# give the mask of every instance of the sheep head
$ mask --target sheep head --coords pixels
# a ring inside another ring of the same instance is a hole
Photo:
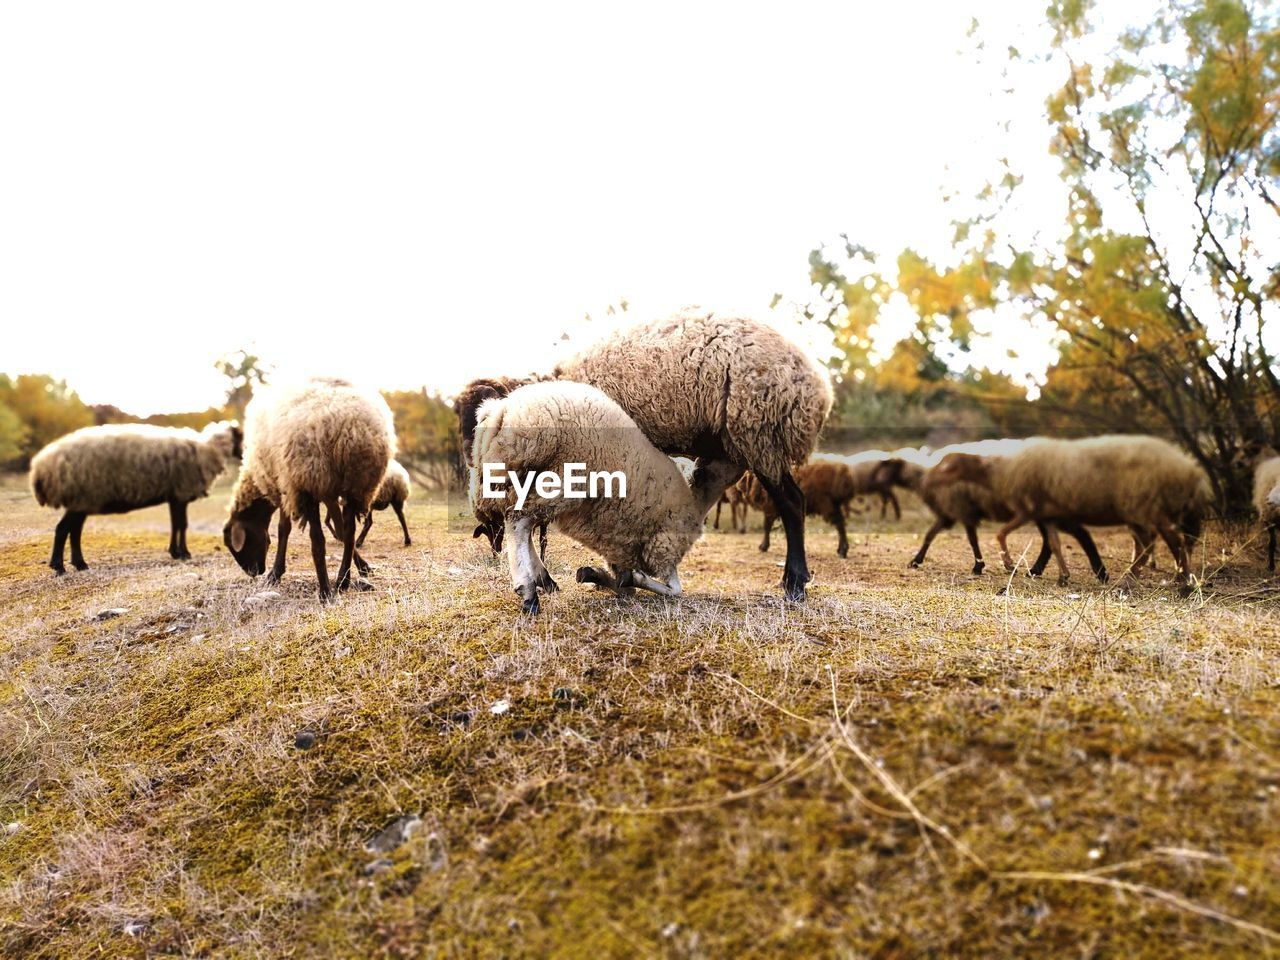
[[[256,498],[246,507],[233,513],[224,528],[224,543],[242,569],[251,576],[255,577],[265,572],[267,554],[270,543],[269,524],[275,508],[266,498]]]
[[[459,420],[459,427],[463,457],[466,465],[471,466],[472,448],[477,420],[477,412],[482,404],[489,399],[505,397],[517,388],[533,381],[506,377],[481,378],[468,383],[454,400],[453,406]]]

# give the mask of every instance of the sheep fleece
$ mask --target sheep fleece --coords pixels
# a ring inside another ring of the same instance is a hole
[[[384,510],[393,503],[402,505],[408,499],[410,490],[410,479],[406,470],[397,460],[392,460],[389,464],[385,475],[376,493],[371,506],[372,510]]]
[[[724,317],[691,310],[616,333],[556,367],[556,378],[593,384],[621,404],[652,442],[669,454],[697,455],[709,435],[718,439],[729,459],[777,481],[785,470],[808,459],[833,404],[829,376],[799,348],[766,324],[746,318]]]
[[[234,513],[261,495],[299,521],[307,499],[329,504],[340,497],[357,506],[359,514],[367,513],[395,451],[396,439],[391,411],[379,393],[358,389],[342,379],[316,379],[297,386],[273,389],[254,398],[246,413],[244,461],[232,504]]]
[[[212,424],[202,434],[188,428],[169,428],[143,424],[117,424],[82,428],[47,445],[32,459],[30,477],[32,491],[39,504],[85,513],[120,512],[173,500],[186,503],[207,495],[209,487],[223,469],[232,449],[227,424]]]
[[[1262,522],[1270,524],[1280,524],[1280,457],[1271,457],[1258,464],[1255,472],[1254,493],[1254,505]]]

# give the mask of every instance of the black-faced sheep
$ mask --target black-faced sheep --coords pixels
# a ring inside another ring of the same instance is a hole
[[[990,457],[1006,456],[1022,448],[1024,440],[998,440],[952,445],[931,453],[911,450],[902,451],[877,466],[877,481],[898,485],[915,492],[934,515],[935,521],[926,533],[921,546],[908,565],[915,569],[923,564],[934,538],[957,523],[963,525],[974,559],[972,574],[979,575],[986,569],[976,529],[983,520],[1007,522],[1013,513],[989,488],[937,472],[936,465],[951,452],[975,453]],[[1067,521],[1060,526],[1080,543],[1093,571],[1100,581],[1107,581],[1107,572],[1092,537],[1083,526]],[[1041,550],[1028,571],[1033,576],[1041,575],[1052,555],[1047,528],[1037,523],[1041,536]]]
[[[937,475],[976,484],[992,491],[1013,514],[997,535],[1006,568],[1013,569],[1005,538],[1029,519],[1046,523],[1050,546],[1059,565],[1061,584],[1070,577],[1055,528],[1065,523],[1106,526],[1117,525],[1156,531],[1167,544],[1175,560],[1178,581],[1186,593],[1189,576],[1189,543],[1199,539],[1203,518],[1213,497],[1207,476],[1192,458],[1164,440],[1146,436],[1108,436],[1079,440],[1038,440],[1005,457],[987,457],[964,453],[950,453],[935,468]]]
[[[277,554],[268,581],[277,583],[284,574],[287,542],[294,520],[309,525],[313,558],[322,600],[332,596],[327,572],[324,530],[319,512],[321,505],[340,519],[343,551],[336,582],[339,591],[351,586],[369,590],[368,585],[349,577],[353,559],[362,573],[368,569],[355,549],[357,519],[368,511],[394,453],[396,441],[391,411],[378,393],[355,388],[345,380],[321,378],[296,386],[265,391],[252,401],[246,413],[245,458],[231,502],[231,515],[224,529],[224,541],[243,570],[255,577],[264,572],[270,543],[269,526],[274,511],[280,509]]]
[[[472,437],[470,503],[479,523],[489,528],[502,526],[514,591],[521,597],[524,613],[539,611],[538,591],[551,592],[558,589],[531,545],[532,532],[540,524],[552,523],[567,536],[601,554],[609,568],[582,567],[576,579],[614,589],[642,588],[669,597],[681,595],[678,564],[699,536],[710,505],[706,498],[721,478],[714,477],[697,492],[688,485],[676,464],[651,444],[627,412],[600,390],[582,383],[548,381],[526,385],[501,398],[492,398],[479,407]],[[583,485],[589,495],[568,496],[571,463]],[[542,488],[545,473],[565,477],[565,488],[558,483]],[[597,478],[609,474],[608,489]]]
[[[1274,573],[1276,566],[1277,542],[1277,531],[1280,526],[1280,457],[1274,450],[1266,449],[1259,458],[1255,467],[1254,478],[1253,501],[1261,522],[1268,533],[1268,569]]]
[[[225,467],[228,459],[241,457],[241,433],[238,426],[226,422],[207,425],[203,431],[138,424],[104,425],[80,429],[48,444],[31,460],[30,485],[37,503],[66,510],[56,528],[50,567],[59,575],[66,572],[63,559],[66,542],[70,538],[72,566],[78,570],[88,569],[81,550],[81,533],[87,515],[121,513],[164,503],[169,505],[171,528],[169,552],[174,559],[190,559],[186,541],[188,503],[207,495],[210,486]]]
[[[788,549],[782,582],[788,599],[802,600],[809,577],[804,548],[804,498],[791,470],[810,456],[833,403],[828,375],[801,350],[765,323],[690,310],[617,333],[557,366],[551,379],[584,382],[601,389],[629,414],[652,443],[667,454],[695,457],[699,465],[692,484],[698,500],[714,506],[724,489],[748,468],[756,474],[778,508],[787,535]],[[500,378],[476,381],[466,387],[456,403],[465,450],[471,446],[477,409],[483,401],[509,393],[518,382]]]

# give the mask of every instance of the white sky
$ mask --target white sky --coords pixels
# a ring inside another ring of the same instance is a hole
[[[284,376],[331,371],[387,388],[455,387],[475,375],[543,367],[561,333],[624,296],[643,314],[691,303],[763,311],[775,291],[807,299],[807,251],[841,233],[890,255],[907,244],[928,252],[946,251],[951,213],[939,197],[944,183],[972,190],[994,171],[993,131],[1008,103],[991,95],[992,73],[959,54],[970,19],[1005,22],[1029,5],[1000,0],[964,3],[633,4],[258,3],[13,3],[0,6],[0,370],[65,376],[87,402],[111,402],[136,413],[203,408],[224,396],[214,358],[249,343]],[[1029,122],[1025,153],[1047,162],[1044,127]],[[1034,121],[1045,90],[1033,90],[1024,102]],[[1040,212],[1062,221],[1056,196]]]

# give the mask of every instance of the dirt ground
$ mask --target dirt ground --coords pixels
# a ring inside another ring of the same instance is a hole
[[[1128,589],[1098,586],[1076,550],[1069,587],[1002,572],[987,528],[988,573],[974,577],[962,534],[941,535],[923,569],[907,569],[928,520],[914,505],[899,524],[870,512],[853,519],[849,558],[836,558],[834,532],[810,520],[812,592],[802,607],[780,602],[782,536],[762,555],[757,514],[748,535],[709,531],[682,566],[685,599],[620,598],[575,584],[573,569],[593,558],[553,531],[547,560],[563,591],[545,600],[539,619],[521,618],[504,569],[436,497],[409,502],[413,547],[403,548],[393,515],[379,513],[366,549],[377,590],[319,604],[305,537],[295,536],[289,574],[275,591],[242,575],[220,543],[228,484],[193,507],[189,562],[168,559],[165,508],[88,521],[83,539],[90,570],[55,579],[45,565],[56,515],[36,507],[18,478],[0,482],[0,953],[12,957],[185,956],[875,957],[954,956],[1179,957],[1280,956],[1280,581],[1266,578],[1253,530],[1211,530],[1196,559],[1202,587],[1184,600],[1168,585],[1170,557]],[[1129,549],[1126,537],[1105,535],[1099,545],[1113,570]]]

